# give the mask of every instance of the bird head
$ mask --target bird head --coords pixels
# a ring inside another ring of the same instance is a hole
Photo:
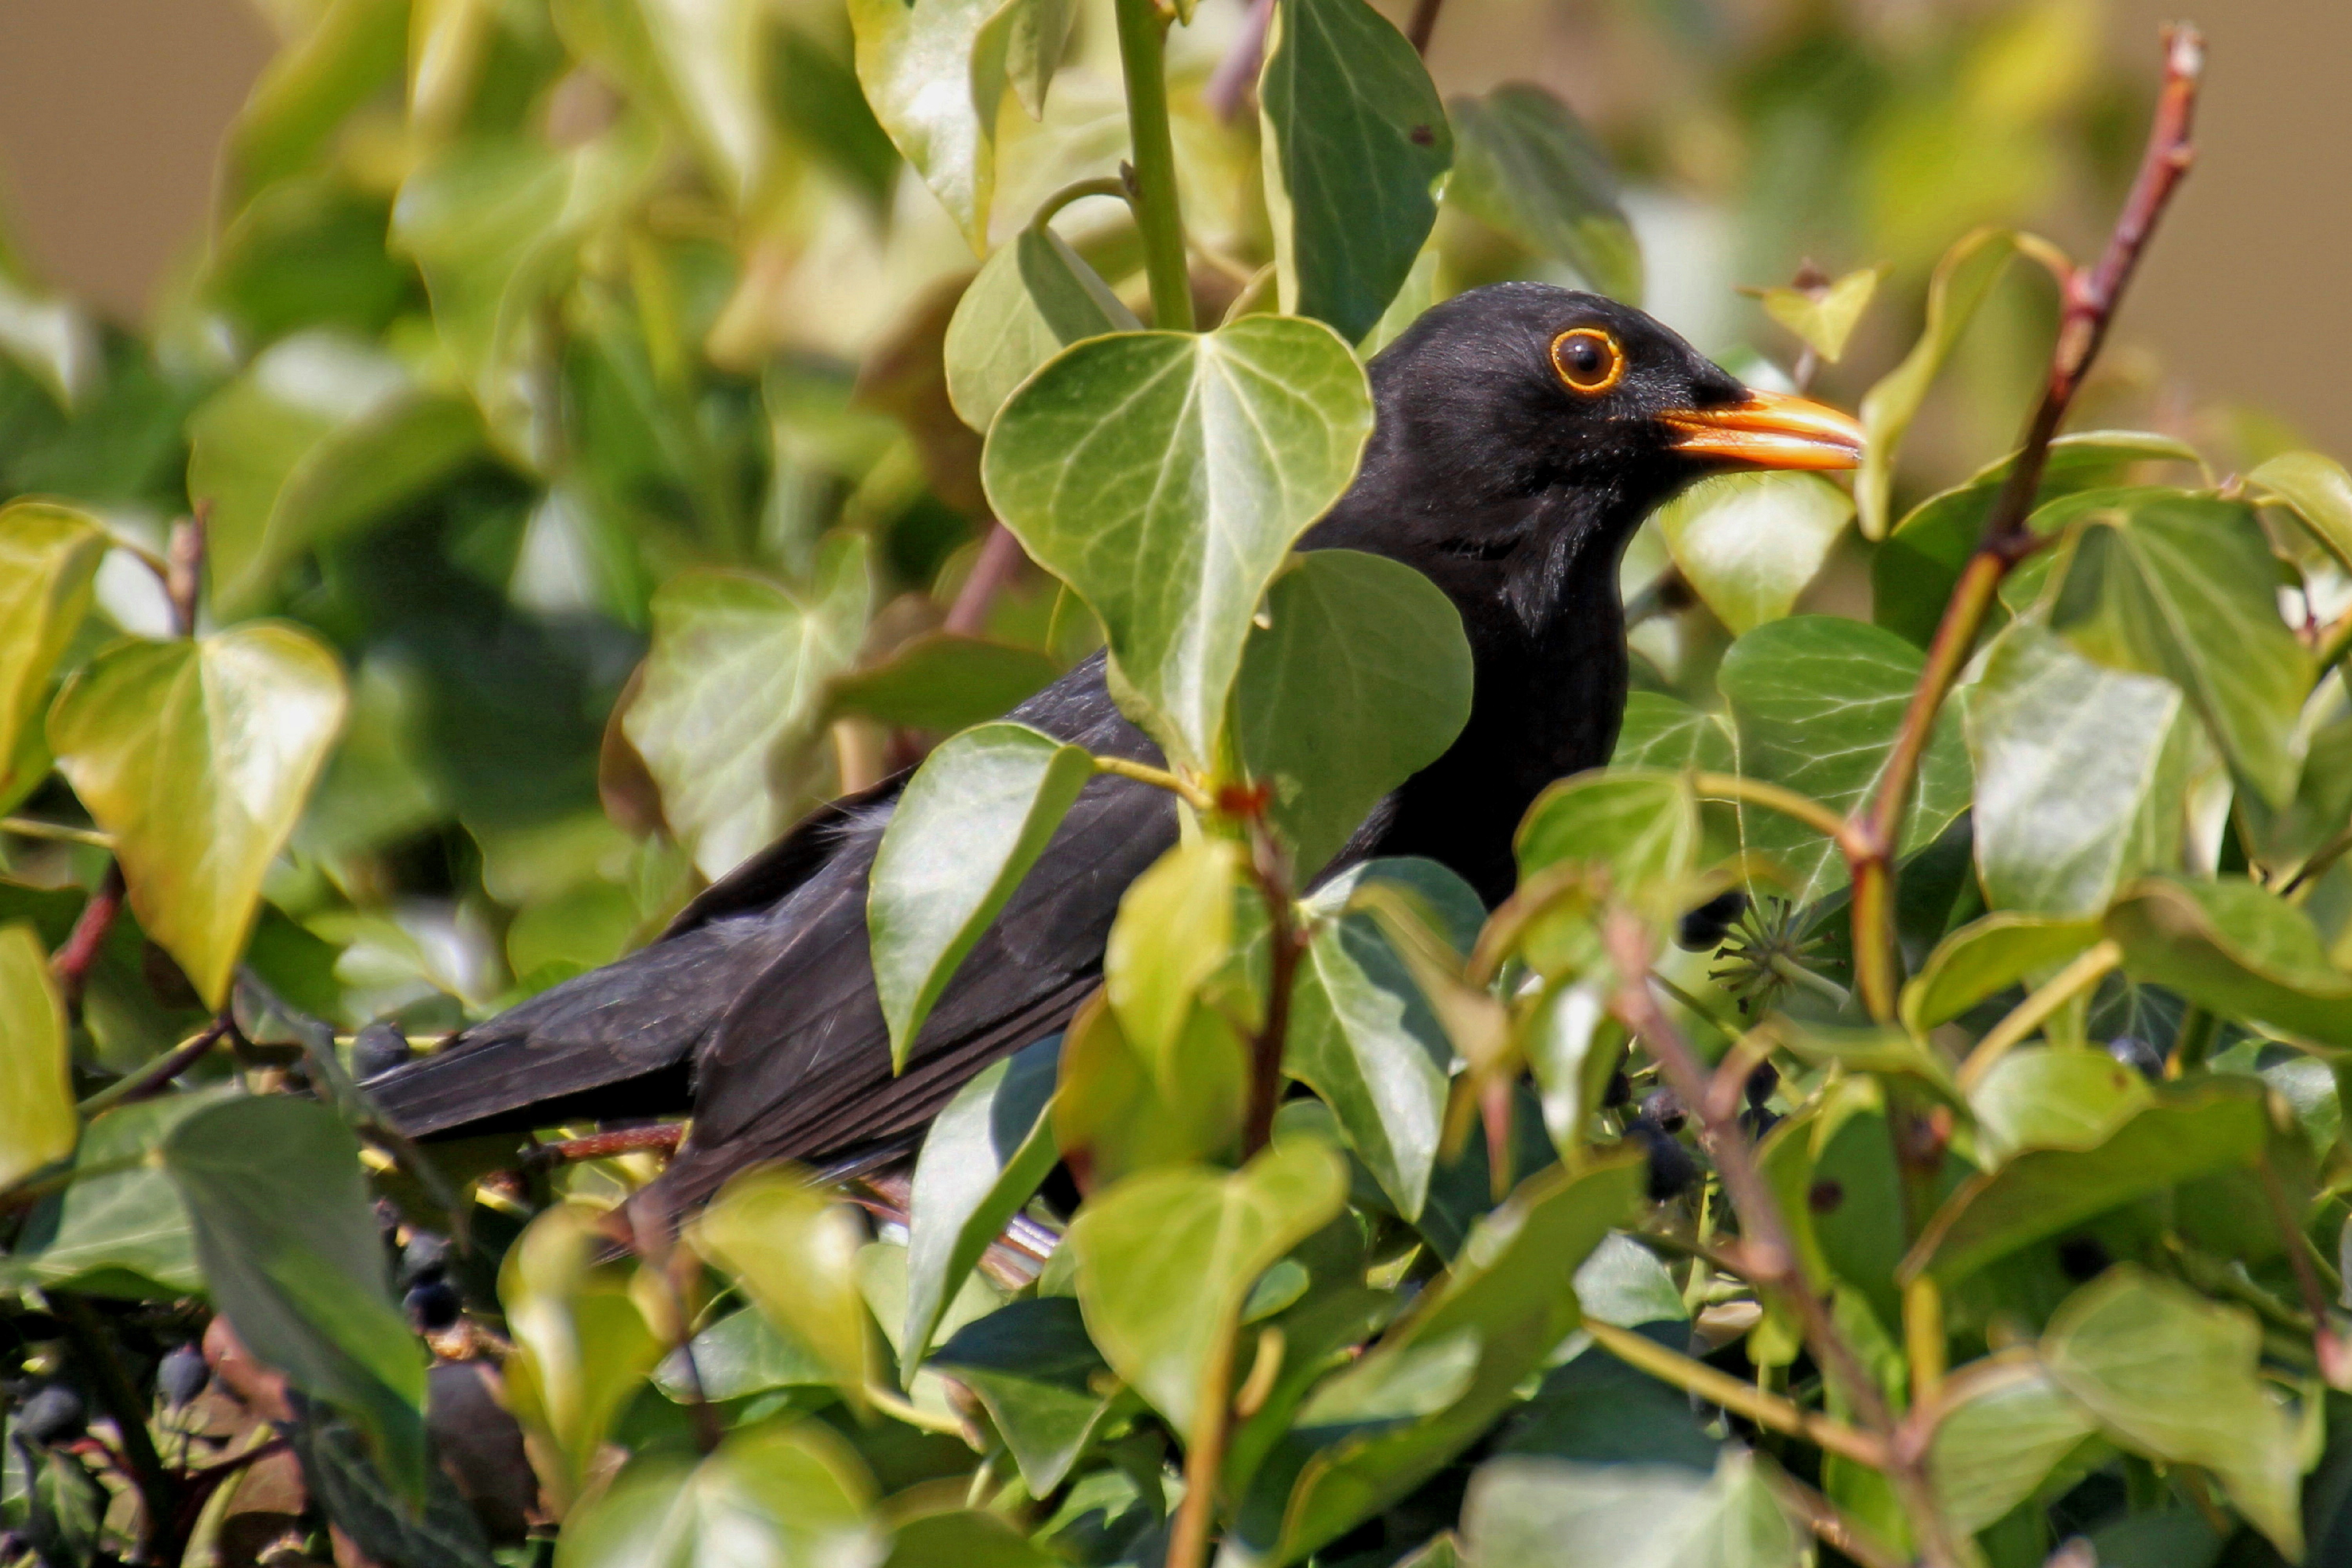
[[[1374,361],[1372,373],[1382,428],[1374,457],[1396,459],[1414,473],[1413,489],[1461,517],[1493,510],[1499,524],[1517,501],[1572,495],[1587,522],[1621,522],[1625,531],[1676,488],[1708,473],[1760,468],[1822,470],[1853,467],[1860,460],[1863,431],[1852,417],[1804,398],[1750,390],[1654,318],[1605,298],[1540,284],[1507,283],[1468,291],[1428,310]]]

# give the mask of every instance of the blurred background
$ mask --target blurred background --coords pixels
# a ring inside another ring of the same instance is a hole
[[[57,494],[91,509],[114,535],[84,643],[170,626],[150,554],[194,499],[211,502],[211,616],[290,616],[331,643],[352,677],[352,719],[290,851],[272,872],[251,963],[292,1000],[350,1025],[383,1014],[429,1035],[616,955],[815,801],[913,760],[935,737],[1000,712],[1090,647],[1091,619],[1035,572],[968,597],[990,525],[976,483],[980,436],[955,418],[941,371],[942,332],[978,257],[857,95],[843,0],[10,0],[0,7],[0,496]],[[1799,344],[1738,288],[1876,267],[1884,280],[1853,342],[1815,387],[1850,406],[1916,340],[1936,259],[1976,225],[2027,225],[2082,256],[2099,244],[2140,150],[2158,68],[2159,0],[1445,0],[1428,63],[1448,98],[1536,79],[1589,124],[1620,193],[1650,308],[1748,375],[1794,366]],[[2352,141],[2343,131],[2352,9],[2344,0],[2210,0],[2200,164],[2161,235],[2074,423],[2169,432],[2227,473],[2294,444],[2351,453]],[[1171,48],[1195,292],[1221,310],[1269,258],[1253,115],[1221,117],[1202,90],[1244,25],[1241,0],[1206,0]],[[1904,450],[1895,514],[2008,450],[2046,363],[2053,291],[2021,264],[1992,292]],[[1115,168],[1126,136],[1107,3],[1087,0],[1041,124],[1004,99],[991,232],[1001,242],[1058,186]],[[86,1019],[102,1058],[146,1061],[197,1014],[137,946],[93,976]],[[1574,280],[1575,250],[1447,204],[1428,285],[1440,293],[1512,275]],[[104,869],[98,851],[0,831],[0,906],[57,925]],[[1644,681],[1704,695],[1729,633],[1695,605],[1643,627]],[[1131,231],[1093,201],[1059,227],[1132,300],[1142,295]],[[0,770],[0,810],[69,821],[79,809],[40,756]],[[1870,615],[1870,551],[1847,532],[1805,603]],[[1654,538],[1628,570],[1663,570]]]

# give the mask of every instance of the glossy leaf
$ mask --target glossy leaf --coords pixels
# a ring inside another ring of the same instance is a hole
[[[1088,1200],[1063,1244],[1075,1249],[1078,1294],[1089,1334],[1110,1365],[1183,1432],[1192,1432],[1205,1400],[1223,1398],[1233,1338],[1244,1301],[1261,1272],[1339,1213],[1345,1196],[1344,1166],[1332,1149],[1310,1138],[1281,1141],[1235,1173],[1175,1166],[1141,1173]]]
[[[689,847],[705,875],[717,878],[782,833],[813,796],[821,764],[812,758],[829,681],[852,664],[864,634],[871,598],[864,540],[842,536],[827,542],[809,589],[802,593],[750,575],[709,570],[682,572],[658,590],[652,600],[653,642],[639,690],[620,724],[660,787],[664,818]]]
[[[634,1465],[564,1526],[553,1561],[561,1568],[880,1568],[887,1554],[887,1542],[869,1516],[874,1485],[845,1444],[816,1423],[768,1423],[738,1429],[698,1465],[663,1456]]]
[[[1247,1088],[1245,1046],[1231,1020],[1216,1009],[1196,1006],[1186,1015],[1173,1052],[1165,1061],[1148,1057],[1128,1040],[1116,1015],[1098,993],[1074,1016],[1064,1039],[1057,1089],[1050,1111],[1055,1144],[1083,1188],[1102,1186],[1151,1166],[1213,1158],[1230,1151],[1238,1140]],[[1181,1069],[1164,1078],[1158,1069],[1180,1064]]]
[[[2095,1150],[2154,1098],[2147,1081],[2136,1070],[2101,1050],[2043,1047],[2014,1050],[1996,1062],[1969,1093],[1969,1107],[1978,1123],[1980,1155],[1994,1165],[2024,1149]]]
[[[1736,636],[1788,615],[1819,571],[1853,513],[1853,502],[1844,492],[1814,474],[1759,471],[1704,478],[1660,508],[1654,517],[1677,565],[1693,590]]]
[[[1300,554],[1275,580],[1244,646],[1234,696],[1234,733],[1243,762],[1253,778],[1275,784],[1271,818],[1292,840],[1300,879],[1309,880],[1338,852],[1381,798],[1445,752],[1469,716],[1473,671],[1458,610],[1418,570],[1383,558],[1350,550],[1327,549]]]
[[[1111,1399],[1096,1383],[1108,1378],[1108,1368],[1086,1332],[1078,1301],[1067,1296],[1042,1296],[1013,1302],[964,1326],[933,1353],[931,1366],[969,1387],[981,1402],[1012,1454],[1033,1497],[1049,1495],[1067,1476],[1110,1409]]]
[[[1474,943],[1485,912],[1474,891],[1434,862],[1381,859],[1348,871],[1319,888],[1304,907],[1315,925],[1294,985],[1284,1064],[1286,1074],[1307,1084],[1328,1104],[1350,1146],[1405,1220],[1418,1218],[1438,1154],[1454,1053],[1451,1041],[1403,960],[1371,915],[1349,904],[1367,880],[1391,881],[1436,917],[1440,934],[1460,951]]]
[[[1230,841],[1200,839],[1176,846],[1135,880],[1123,895],[1104,954],[1104,991],[1126,1040],[1166,1090],[1181,1072],[1179,1045],[1204,987],[1229,964],[1234,941],[1236,901],[1242,896],[1244,861],[1241,847]]]
[[[80,1130],[72,1092],[65,1009],[51,979],[47,953],[30,925],[0,925],[0,1191],[40,1168],[72,1154]]]
[[[1029,0],[851,0],[849,14],[855,30],[856,70],[869,104],[889,138],[941,202],[976,252],[984,249],[996,178],[996,123],[1014,30]]]
[[[874,1350],[868,1312],[858,1286],[856,1255],[864,1237],[853,1214],[788,1167],[755,1168],[730,1180],[687,1231],[689,1241],[704,1257],[731,1276],[771,1322],[814,1354],[852,1404],[863,1404],[865,1386],[873,1375]]]
[[[1416,50],[1387,19],[1362,0],[1277,0],[1258,87],[1266,195],[1282,312],[1324,320],[1352,342],[1370,332],[1409,273],[1436,218],[1436,192],[1453,162],[1453,138],[1445,110]]]
[[[141,926],[175,958],[208,1007],[220,1004],[257,914],[263,876],[290,835],[342,722],[347,704],[345,682],[332,654],[310,633],[289,625],[247,622],[193,642],[119,642],[103,650],[60,692],[48,720],[48,739],[75,793],[114,841]]]
[[[2178,868],[2188,825],[2187,787],[2202,746],[2179,688],[2165,679],[2108,669],[2082,657],[2040,627],[2021,623],[2002,634],[1966,706],[1965,728],[1975,777],[1973,846],[1986,899],[1996,907],[2075,917],[2095,917],[2120,885],[2145,873]]]
[[[1830,617],[1804,616],[1772,622],[1740,639],[1725,656],[1717,679],[1733,716],[1741,773],[1797,790],[1843,815],[1875,791],[1923,663],[1919,651],[1883,630]],[[1738,806],[1745,844],[1780,865],[1799,904],[1841,889],[1848,879],[1844,862],[1826,837],[1779,813],[1743,802]],[[1969,768],[1959,724],[1948,705],[1925,753],[1900,836],[1898,853],[1907,854],[1931,842],[1969,803]]]
[[[1013,1524],[993,1513],[973,1509],[923,1515],[906,1521],[898,1530],[885,1568],[1057,1568],[1064,1560],[1032,1543]]]
[[[948,394],[958,416],[974,430],[986,433],[1001,407],[1021,383],[1064,348],[1082,340],[1114,332],[1140,330],[1142,325],[1097,273],[1051,229],[1032,225],[997,249],[966,288],[949,324],[944,347]]]
[[[0,509],[0,810],[26,795],[38,779],[18,776],[21,748],[29,730],[37,737],[50,678],[84,619],[90,603],[93,580],[109,544],[105,535],[89,516],[72,508],[35,501],[16,501]]]
[[[225,617],[249,612],[266,603],[281,570],[300,553],[383,518],[444,480],[481,448],[480,423],[463,400],[422,388],[396,361],[358,341],[324,332],[308,332],[278,341],[194,413],[190,421],[189,490],[213,503],[207,541],[215,610]]]
[[[539,1215],[508,1250],[499,1273],[499,1296],[516,1353],[504,1368],[509,1400],[518,1417],[551,1448],[558,1473],[543,1475],[559,1507],[568,1507],[593,1476],[615,1422],[660,1360],[667,1346],[647,1320],[632,1290],[635,1265],[622,1260],[599,1260],[613,1244],[598,1213],[582,1203],[554,1205]]]
[[[1834,364],[1842,359],[1844,347],[1874,296],[1880,275],[1879,268],[1864,268],[1848,273],[1815,289],[1784,285],[1760,291],[1760,307],[1771,319],[1791,332],[1823,361]]]
[[[982,1254],[1049,1173],[1058,1155],[1045,1113],[1056,1082],[1059,1039],[1051,1037],[987,1068],[969,1082],[932,1123],[917,1162],[912,1181],[907,1250],[908,1301],[899,1360],[908,1377],[921,1364],[945,1310]]]
[[[2330,963],[2308,915],[2264,888],[2235,877],[2205,883],[2151,877],[2126,889],[2105,915],[2105,930],[2124,946],[2126,971],[2173,988],[2193,1001],[2327,1045],[2352,1046],[2352,975]]]
[[[2340,463],[2315,452],[2294,451],[2268,459],[2247,476],[2248,485],[2272,501],[2291,508],[2347,570],[2352,570],[2352,477]]]
[[[1344,343],[1320,324],[1280,317],[1249,317],[1209,334],[1134,333],[1095,339],[1066,350],[1023,386],[999,414],[982,458],[989,499],[1034,559],[1070,584],[1103,621],[1115,665],[1143,722],[1178,765],[1198,768],[1210,765],[1252,615],[1293,542],[1348,486],[1370,429],[1371,407],[1363,372]]]
[[[1676,1468],[1580,1464],[1567,1460],[1511,1457],[1491,1460],[1475,1473],[1464,1505],[1464,1530],[1469,1552],[1479,1568],[1794,1568],[1802,1561],[1798,1535],[1745,1451],[1727,1448],[1712,1479]]]
[[[2042,1338],[2041,1358],[2056,1382],[2096,1416],[2103,1430],[2116,1441],[2153,1459],[2201,1466],[2217,1475],[2232,1503],[2290,1560],[2300,1559],[2304,1541],[2298,1482],[2308,1463],[2295,1415],[2273,1396],[2261,1375],[2262,1329],[2252,1311],[2209,1301],[2177,1283],[2125,1264],[2068,1298]]]
[[[1448,105],[1455,139],[1454,172],[1445,193],[1448,202],[1549,259],[1567,265],[1588,287],[1630,304],[1639,304],[1643,273],[1638,244],[1619,204],[1616,176],[1604,151],[1567,105],[1545,88],[1515,83],[1477,97],[1455,97]]]
[[[2095,1148],[2032,1150],[1963,1183],[1939,1208],[1901,1266],[1905,1279],[1926,1272],[1947,1285],[2008,1254],[2127,1203],[2219,1172],[2249,1166],[2263,1153],[2270,1133],[2260,1085],[2221,1078],[2198,1090],[2161,1099],[2133,1114]]]
[[[756,1308],[747,1308],[727,1314],[696,1334],[691,1343],[693,1363],[690,1374],[683,1357],[673,1352],[659,1364],[655,1380],[666,1394],[683,1404],[697,1393],[716,1403],[783,1388],[827,1386],[831,1380],[828,1369],[803,1345],[780,1334]]]
[[[2096,921],[2002,910],[1983,917],[1946,936],[1903,989],[1900,1012],[1906,1027],[1920,1034],[1958,1017],[1991,996],[2057,968],[2098,938]]]
[[[357,1142],[332,1112],[317,1103],[273,1096],[226,1100],[189,1115],[164,1136],[161,1160],[187,1206],[206,1290],[254,1356],[285,1375],[296,1390],[336,1406],[358,1423],[386,1477],[413,1500],[424,1496],[427,1461],[422,1409],[425,1390],[425,1355],[392,1300]]]
[[[1968,1392],[1944,1411],[1937,1423],[1927,1458],[1930,1479],[1957,1534],[1975,1535],[2031,1498],[2095,1428],[2090,1415],[2037,1364],[2029,1362],[2011,1367],[1987,1367],[1988,1375],[1966,1385]]]
[[[929,1011],[1044,849],[1094,769],[1089,754],[1023,726],[999,722],[967,731],[939,747],[909,779],[875,853],[867,913],[877,994],[890,1034],[894,1068],[901,1069]]]

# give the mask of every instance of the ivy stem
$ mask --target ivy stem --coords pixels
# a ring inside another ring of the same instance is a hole
[[[1832,838],[1839,838],[1845,831],[1846,822],[1826,805],[1795,790],[1756,779],[1701,771],[1692,776],[1692,789],[1702,799],[1730,800],[1759,806],[1789,817]]]
[[[1074,182],[1056,190],[1041,204],[1029,225],[1032,231],[1042,233],[1047,229],[1052,219],[1063,210],[1078,200],[1095,196],[1114,197],[1129,203],[1132,210],[1134,198],[1126,181],[1118,176],[1101,176]]]
[[[112,836],[101,831],[35,819],[0,816],[0,832],[39,841],[68,843],[110,851],[115,847]]]
[[[2342,1392],[2352,1380],[2352,1348],[2337,1334],[2331,1321],[2328,1298],[2309,1257],[2309,1242],[2274,1166],[2266,1154],[2257,1159],[2256,1167],[2283,1248],[2287,1253],[2312,1325],[2315,1353],[2324,1381],[2331,1387]]]
[[[2097,265],[2070,269],[2064,280],[2063,315],[2042,396],[2001,489],[1988,514],[1984,534],[1945,608],[1876,793],[1847,821],[1838,841],[1852,869],[1855,978],[1864,1001],[1874,1019],[1894,1020],[1898,980],[1894,859],[1913,785],[1942,706],[1965,664],[2006,575],[2041,544],[2029,524],[2050,446],[2105,337],[2120,298],[2167,204],[2194,158],[2190,134],[2204,53],[2201,35],[2182,25],[2164,29],[2165,78],[2143,162]]]
[[[1231,1381],[1234,1344],[1239,1325],[1228,1325],[1214,1347],[1201,1385],[1202,1403],[1195,1416],[1194,1430],[1187,1435],[1184,1471],[1185,1490],[1171,1525],[1165,1568],[1201,1568],[1206,1563],[1217,1490],[1224,1458],[1230,1415],[1227,1390]]]
[[[1757,1472],[1763,1482],[1821,1542],[1831,1547],[1863,1568],[1908,1568],[1905,1561],[1814,1489],[1775,1467],[1760,1463]]]
[[[1171,17],[1152,0],[1116,0],[1117,28],[1123,68],[1133,162],[1122,170],[1140,231],[1156,326],[1163,329],[1190,331],[1195,328],[1186,246],[1179,202],[1164,68],[1165,37]]]
[[[1268,915],[1271,956],[1267,1000],[1264,1022],[1252,1041],[1251,1082],[1243,1141],[1243,1158],[1252,1157],[1270,1143],[1274,1119],[1282,1092],[1282,1067],[1292,995],[1306,941],[1298,927],[1286,858],[1260,812],[1247,819],[1252,874],[1264,900]]]
[[[1581,1325],[1599,1345],[1624,1363],[1769,1429],[1806,1440],[1823,1450],[1872,1469],[1883,1468],[1888,1458],[1882,1440],[1829,1416],[1803,1407],[1634,1332],[1589,1319]]]
[[[87,1098],[77,1106],[77,1113],[86,1121],[114,1106],[151,1098],[161,1092],[228,1035],[234,1025],[232,1015],[226,1009],[202,1030],[138,1072],[120,1080]]]
[[[1171,770],[1119,757],[1097,755],[1093,758],[1095,772],[1116,775],[1164,789],[1178,796],[1197,810],[1207,811],[1214,809],[1215,801],[1207,792]]]

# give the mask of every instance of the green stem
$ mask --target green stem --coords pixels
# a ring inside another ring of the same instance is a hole
[[[1052,219],[1066,207],[1079,200],[1095,196],[1117,198],[1134,205],[1134,197],[1124,181],[1115,176],[1103,176],[1075,182],[1057,190],[1040,205],[1030,223],[1030,229],[1042,233],[1047,229]]]
[[[1163,329],[1194,329],[1186,246],[1177,193],[1176,168],[1165,81],[1164,47],[1169,17],[1152,0],[1116,0],[1117,25],[1125,81],[1132,152],[1131,191],[1144,249],[1156,326]]]

